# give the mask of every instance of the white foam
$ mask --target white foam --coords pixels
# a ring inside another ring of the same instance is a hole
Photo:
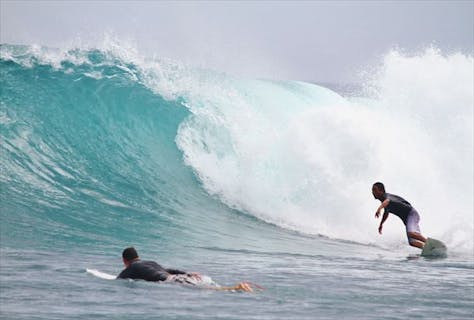
[[[405,242],[404,229],[398,218],[392,218],[385,226],[385,237],[380,238],[376,232],[378,222],[372,217],[379,203],[373,199],[370,192],[372,183],[379,180],[385,182],[389,191],[407,197],[422,215],[422,229],[427,235],[446,240],[449,246],[458,246],[461,241],[472,253],[473,237],[473,140],[473,100],[472,57],[459,54],[443,55],[438,50],[430,49],[418,55],[406,56],[394,51],[388,54],[381,69],[370,80],[372,99],[346,101],[335,96],[324,96],[318,87],[296,83],[283,85],[269,82],[236,82],[219,86],[212,83],[205,89],[214,91],[209,94],[204,89],[195,95],[189,106],[195,115],[180,127],[177,142],[185,155],[187,163],[193,167],[210,193],[217,195],[230,206],[245,210],[269,222],[306,232],[365,242]]]

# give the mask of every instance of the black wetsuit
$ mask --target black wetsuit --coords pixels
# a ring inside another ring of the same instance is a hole
[[[388,199],[390,200],[388,206],[385,208],[386,212],[389,212],[398,216],[402,220],[405,225],[407,224],[407,218],[410,212],[413,208],[409,202],[402,198],[396,195],[385,193],[381,201],[383,202],[384,200]]]
[[[153,261],[147,261],[138,260],[131,262],[131,264],[120,273],[117,278],[128,279],[140,279],[148,281],[165,281],[169,274],[186,274],[186,272],[180,270],[170,269],[166,269],[157,263]]]

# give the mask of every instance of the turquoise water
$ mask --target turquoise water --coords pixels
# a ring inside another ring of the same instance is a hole
[[[0,314],[5,319],[405,319],[409,317],[425,319],[471,319],[474,315],[474,279],[472,169],[472,128],[472,74],[465,76],[473,57],[444,57],[428,51],[420,62],[438,70],[430,79],[418,79],[416,92],[407,92],[401,83],[408,75],[399,70],[414,70],[413,60],[395,55],[386,59],[386,73],[378,75],[376,96],[369,90],[364,95],[345,97],[329,89],[309,83],[241,79],[164,60],[148,59],[116,49],[57,49],[1,45],[0,122],[1,141]],[[167,284],[103,280],[85,272],[88,267],[116,275],[122,270],[121,249],[134,244],[143,259],[155,260],[164,266],[202,272],[224,286],[247,280],[262,285],[266,290],[254,294],[210,291]],[[420,259],[418,250],[407,247],[401,222],[392,217],[387,220],[384,237],[376,233],[378,222],[372,217],[378,204],[370,195],[370,186],[381,179],[415,204],[422,217],[422,231],[447,243],[449,252],[447,259]],[[445,75],[467,80],[466,86],[454,85],[427,102],[438,85],[454,82]],[[392,87],[397,80],[403,96]],[[402,74],[389,73],[393,66]]]

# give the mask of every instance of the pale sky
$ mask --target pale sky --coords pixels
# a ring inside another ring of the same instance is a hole
[[[364,67],[376,64],[392,48],[399,48],[408,53],[416,53],[431,45],[438,47],[445,53],[458,52],[473,55],[474,1],[251,1],[18,1],[0,0],[0,42],[11,44],[36,44],[57,47],[62,47],[78,39],[86,43],[93,43],[103,38],[105,34],[112,34],[120,40],[129,41],[144,55],[162,57],[233,74],[259,78],[287,79],[324,82],[351,82]]]

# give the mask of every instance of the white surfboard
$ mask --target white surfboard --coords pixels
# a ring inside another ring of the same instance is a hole
[[[447,248],[445,244],[439,240],[438,240],[431,238],[427,238],[427,240],[421,253],[421,256],[426,257],[446,257],[447,255]]]
[[[95,269],[86,269],[86,272],[95,276],[102,279],[109,280],[115,280],[116,278],[116,276],[114,275],[108,274]]]

